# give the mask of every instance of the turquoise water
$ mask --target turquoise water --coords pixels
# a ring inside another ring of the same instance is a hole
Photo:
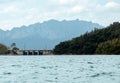
[[[120,83],[120,56],[80,56],[65,56],[61,55],[63,56],[0,56],[0,83]]]

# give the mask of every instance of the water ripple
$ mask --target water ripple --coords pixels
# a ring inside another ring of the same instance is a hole
[[[93,75],[89,76],[92,77],[97,77],[106,75],[109,76],[113,76],[113,72],[107,72],[109,73],[105,72],[101,72],[103,73],[97,73]]]

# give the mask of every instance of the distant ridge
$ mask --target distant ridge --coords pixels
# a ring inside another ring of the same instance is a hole
[[[38,23],[32,24],[28,26],[24,26],[13,28],[12,30],[6,31],[0,30],[0,42],[9,46],[11,43],[15,42],[19,48],[26,49],[53,49],[55,45],[61,42],[62,41],[68,40],[75,37],[80,36],[80,35],[85,33],[85,32],[93,30],[95,28],[100,28],[104,27],[100,25],[99,24],[86,21],[82,21],[77,19],[78,20],[72,20],[66,21],[68,20],[59,21],[52,19],[53,20],[49,20],[42,23]]]

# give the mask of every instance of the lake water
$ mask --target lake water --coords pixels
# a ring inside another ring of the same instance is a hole
[[[61,55],[63,56],[0,56],[0,83],[120,83],[120,56],[96,56],[98,55],[94,56],[65,56]]]

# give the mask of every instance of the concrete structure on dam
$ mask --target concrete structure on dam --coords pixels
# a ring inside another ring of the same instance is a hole
[[[19,55],[49,55],[53,54],[52,50],[18,50],[17,53]]]

